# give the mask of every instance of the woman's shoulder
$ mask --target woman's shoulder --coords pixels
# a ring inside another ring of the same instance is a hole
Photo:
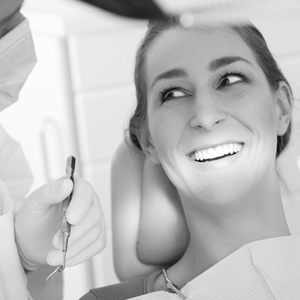
[[[123,300],[139,296],[147,293],[145,287],[147,278],[143,278],[133,279],[120,283],[99,288],[93,289],[83,296],[80,300]]]

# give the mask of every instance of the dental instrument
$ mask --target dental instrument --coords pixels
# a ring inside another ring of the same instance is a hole
[[[65,269],[66,261],[66,255],[68,246],[68,242],[71,232],[71,226],[67,221],[66,216],[66,212],[71,200],[72,200],[73,190],[72,190],[69,196],[63,201],[62,208],[62,214],[63,218],[61,227],[62,239],[63,264],[58,266],[46,279],[46,281],[50,281],[54,276]],[[66,176],[70,178],[74,185],[74,180],[73,175],[74,175],[76,159],[72,156],[67,157],[66,170]]]

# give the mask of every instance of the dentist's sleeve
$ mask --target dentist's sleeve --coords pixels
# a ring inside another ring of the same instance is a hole
[[[0,240],[1,246],[0,255],[0,300],[5,299],[29,299],[26,291],[24,298],[18,297],[14,298],[10,297],[3,297],[1,293],[5,286],[13,284],[14,289],[20,286],[20,290],[23,290],[24,283],[18,282],[18,280],[4,281],[3,276],[6,278],[4,266],[10,267],[11,274],[16,274],[20,281],[24,280],[25,286],[34,299],[41,299],[45,300],[54,299],[62,299],[62,276],[59,276],[50,282],[46,284],[46,277],[53,271],[53,267],[46,265],[41,266],[35,271],[24,274],[23,267],[17,267],[11,268],[6,259],[7,256],[2,251],[6,251],[10,254],[6,254],[16,263],[19,264],[19,258],[14,240],[14,214],[18,211],[26,197],[33,182],[33,175],[31,171],[22,149],[20,143],[11,138],[0,123],[0,176],[1,186],[8,192],[9,196],[5,197],[0,197]],[[3,207],[6,210],[1,210]]]
[[[11,138],[0,123],[0,178],[5,184],[9,192],[9,195],[15,205],[15,212],[19,209],[25,199],[28,192],[33,182],[33,175],[31,171],[22,149],[20,143]]]
[[[26,276],[20,261],[17,248],[15,243],[14,232],[14,205],[9,196],[5,185],[0,179],[0,239],[1,243],[0,252],[0,300],[26,300],[31,299],[27,289],[27,285]]]
[[[33,176],[21,148],[20,144],[11,138],[0,124],[0,239],[1,243],[0,252],[0,299],[27,299],[31,299],[27,289],[27,278],[19,258],[17,247],[15,243],[14,228],[14,215],[16,210],[19,209],[33,181]]]

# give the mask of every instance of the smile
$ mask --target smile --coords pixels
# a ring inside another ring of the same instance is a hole
[[[241,143],[230,143],[222,145],[216,147],[204,149],[196,151],[195,151],[188,155],[192,160],[199,162],[207,162],[209,161],[221,159],[225,157],[234,155],[238,153],[242,148],[243,144]]]

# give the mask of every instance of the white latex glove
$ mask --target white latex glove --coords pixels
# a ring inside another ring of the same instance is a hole
[[[62,239],[60,229],[62,218],[62,202],[71,192],[73,185],[72,181],[68,178],[64,177],[56,181],[47,184],[34,191],[27,199],[17,214],[15,220],[15,227],[16,239],[23,265],[26,269],[33,270],[41,264],[47,264],[55,266],[62,264]],[[66,214],[67,220],[72,226],[68,249],[66,266],[73,266],[79,264],[102,251],[106,244],[106,235],[104,219],[98,197],[89,183],[81,178],[74,177],[74,187],[73,196]]]

